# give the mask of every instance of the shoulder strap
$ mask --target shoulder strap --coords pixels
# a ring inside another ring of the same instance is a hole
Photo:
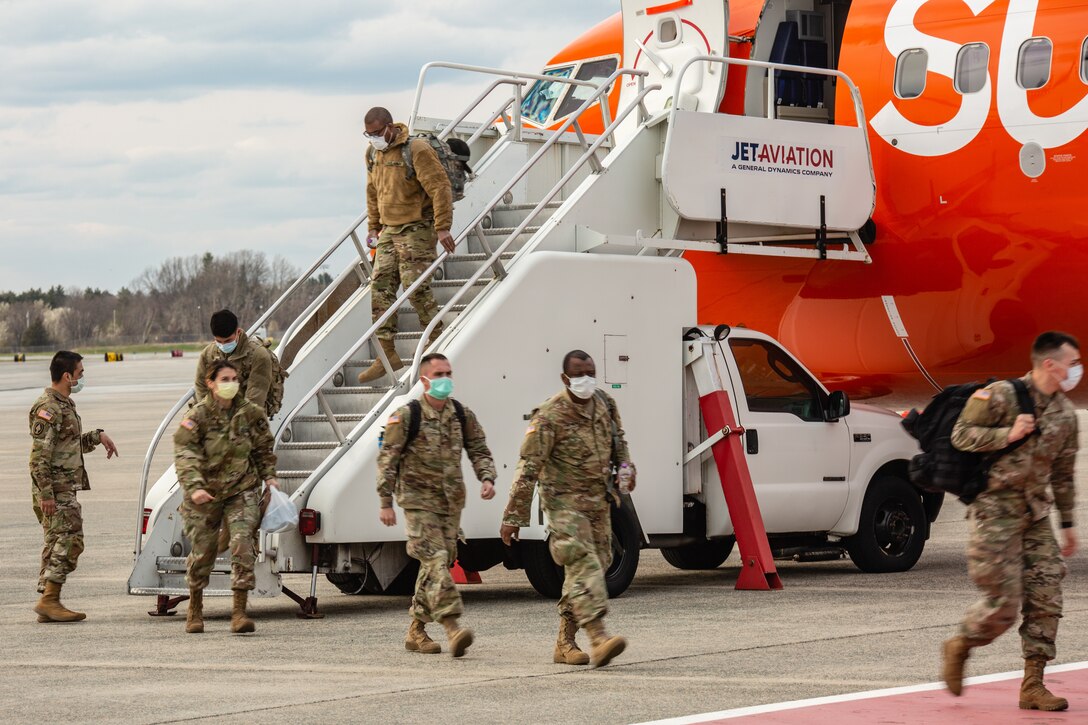
[[[462,434],[462,441],[464,441],[467,430],[467,420],[464,407],[458,400],[450,398],[454,407],[455,413],[460,423]]]
[[[374,166],[375,160],[375,152],[373,146],[369,146],[367,150],[366,155],[366,164],[368,172],[372,170]]]
[[[412,399],[407,405],[409,413],[408,427],[405,442],[401,449],[402,456],[405,450],[406,451],[413,441],[418,435],[420,428],[422,411],[421,410],[421,402],[417,399]]]
[[[1018,378],[1014,378],[1009,381],[1013,386],[1016,393],[1021,412],[1023,414],[1035,415],[1035,406],[1026,385],[1022,379]]]
[[[615,421],[615,412],[613,402],[608,395],[599,389],[595,389],[594,394],[598,401],[606,406],[611,427],[612,438],[611,453],[611,459],[614,466],[618,466],[620,462],[616,460],[619,447],[619,439],[618,427]]]
[[[402,147],[402,156],[406,166],[406,179],[410,180],[415,177],[415,172],[413,160],[412,142],[418,137],[410,136],[409,137]]]

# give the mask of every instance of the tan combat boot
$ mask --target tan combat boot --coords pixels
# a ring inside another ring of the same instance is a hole
[[[468,647],[473,643],[474,637],[472,630],[467,628],[460,627],[457,616],[452,616],[446,618],[441,622],[446,631],[450,649],[450,653],[453,658],[458,658],[463,656]]]
[[[1068,700],[1054,695],[1044,685],[1043,676],[1046,660],[1041,657],[1025,658],[1025,672],[1020,691],[1019,700],[1019,708],[1046,711],[1059,711],[1068,709]]]
[[[943,660],[942,677],[948,690],[955,696],[962,695],[964,670],[970,649],[980,644],[962,636],[957,635],[945,641],[942,646]]]
[[[87,614],[70,610],[64,607],[60,601],[61,584],[48,580],[45,584],[45,591],[33,610],[39,615],[38,622],[73,622],[85,620]]]
[[[591,657],[590,662],[593,667],[603,667],[624,651],[627,642],[622,636],[609,636],[604,629],[603,616],[588,623],[584,626],[591,639]]]
[[[405,643],[406,650],[419,652],[423,654],[437,654],[441,652],[441,647],[429,637],[425,630],[425,623],[413,617],[406,636]]]
[[[358,374],[358,383],[364,384],[382,377],[386,372],[380,357],[374,361],[370,367]],[[394,341],[391,339],[379,339],[380,344],[385,353],[394,372],[402,368],[403,364],[396,350]]]
[[[191,589],[185,628],[186,633],[204,633],[203,608],[203,589]]]
[[[573,665],[585,665],[589,663],[589,655],[579,649],[576,642],[577,623],[572,619],[561,616],[560,627],[554,652],[553,659],[554,663]]]
[[[247,590],[234,590],[233,595],[233,605],[231,621],[231,633],[251,633],[255,631],[255,624],[246,614],[247,594]]]

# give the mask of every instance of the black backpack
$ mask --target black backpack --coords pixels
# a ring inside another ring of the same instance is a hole
[[[954,447],[951,440],[953,429],[969,398],[986,384],[969,383],[947,387],[935,396],[921,413],[913,408],[902,421],[903,428],[918,441],[923,452],[913,457],[907,467],[911,482],[918,487],[928,491],[952,493],[967,505],[987,488],[990,467],[1000,458],[1025,444],[1039,429],[1001,450],[991,453],[976,453],[960,451]],[[1014,387],[1022,414],[1034,415],[1034,404],[1024,382],[1020,379],[1009,380]]]

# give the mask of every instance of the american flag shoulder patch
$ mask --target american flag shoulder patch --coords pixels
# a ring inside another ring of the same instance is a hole
[[[394,414],[387,420],[387,425],[398,424],[401,420],[401,416],[398,414]]]
[[[972,397],[982,400],[989,400],[992,395],[992,391],[985,389],[979,389],[974,393]]]
[[[37,416],[42,419],[47,421],[51,421],[54,416],[47,409],[43,408],[38,411]]]
[[[191,419],[187,418],[182,420],[180,424],[183,427],[191,431],[195,426],[195,422]]]

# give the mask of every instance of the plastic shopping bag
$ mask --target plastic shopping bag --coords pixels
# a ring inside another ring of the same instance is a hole
[[[288,496],[277,488],[271,488],[271,498],[259,528],[267,533],[282,533],[296,528],[299,520],[298,510]]]

